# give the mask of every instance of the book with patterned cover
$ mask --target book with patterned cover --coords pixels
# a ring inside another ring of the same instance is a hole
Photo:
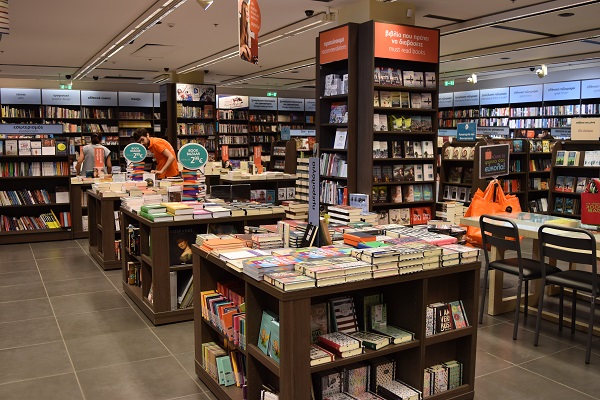
[[[443,366],[439,365],[433,369],[434,373],[434,394],[438,394],[443,392],[448,389],[448,371]]]
[[[426,310],[426,336],[430,336],[434,334],[435,330],[435,321],[434,314],[435,314],[434,310],[435,309],[430,306],[428,306]]]
[[[424,371],[424,376],[423,393],[423,397],[426,397],[431,395],[431,371],[427,367]]]
[[[354,397],[349,395],[350,394],[342,393],[337,393],[335,394],[334,394],[326,396],[323,397],[323,400],[352,400],[356,399]]]
[[[395,368],[396,364],[394,360],[385,357],[382,357],[367,361],[371,367],[371,377],[370,379],[371,385],[370,389],[373,391],[377,391],[378,386],[383,385],[390,382],[394,380],[395,374]]]
[[[332,361],[334,361],[335,357],[334,354],[326,350],[321,347],[311,343],[310,350],[310,365],[313,366]]]
[[[419,400],[421,396],[420,397],[420,392],[403,383],[399,381],[394,380],[394,381],[378,386],[378,394],[380,394],[384,397],[390,399],[413,400]]]
[[[368,389],[369,385],[370,367],[367,365],[361,364],[357,364],[344,368],[344,392],[353,395],[365,392]]]
[[[352,297],[343,297],[339,298],[331,299],[330,302],[335,327],[338,332],[346,333],[358,331],[358,326],[354,303]]]
[[[327,334],[319,336],[318,341],[321,344],[338,352],[343,352],[355,349],[359,349],[361,342],[343,333],[339,332],[332,332]]]
[[[328,398],[325,396],[328,396],[342,392],[342,387],[343,375],[342,371],[336,370],[329,370],[314,374],[314,388],[317,395],[321,395],[323,399]]]
[[[442,364],[446,369],[448,373],[448,389],[453,389],[458,387],[462,384],[461,379],[461,372],[462,364],[457,361],[452,361]]]
[[[374,400],[383,399],[383,397],[381,397],[372,392],[368,391],[368,392],[361,393],[359,394],[353,395],[354,398],[358,400]]]
[[[317,341],[318,336],[325,334],[329,332],[328,324],[329,318],[329,308],[327,303],[320,303],[311,305],[311,334],[313,344]]]
[[[454,321],[454,325],[456,329],[466,328],[468,325],[465,319],[464,312],[462,305],[460,301],[453,301],[449,303],[451,308],[453,321]]]

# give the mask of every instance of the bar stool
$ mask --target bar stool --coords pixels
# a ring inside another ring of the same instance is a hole
[[[590,360],[595,306],[595,300],[599,293],[596,261],[596,241],[593,235],[586,230],[545,224],[540,227],[538,231],[540,255],[540,265],[542,269],[542,288],[546,285],[559,285],[559,331],[562,331],[563,317],[563,310],[564,288],[572,288],[571,333],[575,332],[576,306],[576,298],[578,290],[589,293],[591,297],[589,311],[588,334],[585,363],[589,364]],[[548,274],[544,266],[548,265],[544,262],[546,257],[553,259],[565,261],[574,264],[591,266],[591,272],[578,269],[561,270],[556,273]],[[539,301],[534,340],[534,345],[537,346],[539,341],[539,333],[543,303],[543,294]]]
[[[486,288],[488,284],[488,273],[490,269],[501,271],[518,277],[518,283],[515,314],[514,317],[513,340],[517,339],[519,315],[519,310],[521,299],[523,281],[525,284],[524,317],[526,321],[528,313],[528,281],[536,279],[540,279],[542,276],[541,266],[539,261],[522,257],[520,242],[517,225],[512,220],[492,215],[483,215],[479,218],[485,259],[484,282],[484,287],[482,294],[479,317],[479,323],[482,324],[485,302]],[[517,252],[517,258],[505,258],[498,260],[490,261],[489,249],[492,245],[500,251],[512,250]],[[561,270],[557,268],[549,265],[547,267],[547,275]]]

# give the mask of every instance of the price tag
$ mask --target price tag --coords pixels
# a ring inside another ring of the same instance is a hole
[[[197,170],[203,167],[207,163],[208,155],[207,151],[204,146],[196,143],[188,143],[181,147],[178,152],[178,160],[183,166],[185,168],[192,170]]]
[[[130,162],[139,162],[145,160],[147,153],[146,148],[142,144],[138,143],[130,143],[124,148],[123,155],[126,160]]]

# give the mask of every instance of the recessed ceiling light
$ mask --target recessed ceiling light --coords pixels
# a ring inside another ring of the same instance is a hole
[[[571,17],[575,15],[575,14],[571,12],[568,12],[564,13],[558,14],[559,17]]]
[[[509,57],[501,57],[501,60],[508,60],[511,58]]]

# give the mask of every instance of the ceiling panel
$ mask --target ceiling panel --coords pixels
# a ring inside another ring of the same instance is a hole
[[[457,54],[477,49],[489,48],[496,46],[527,41],[527,40],[540,39],[542,36],[526,33],[501,30],[492,27],[484,28],[478,29],[476,34],[472,31],[464,32],[441,37],[440,42],[440,56],[452,54]]]

